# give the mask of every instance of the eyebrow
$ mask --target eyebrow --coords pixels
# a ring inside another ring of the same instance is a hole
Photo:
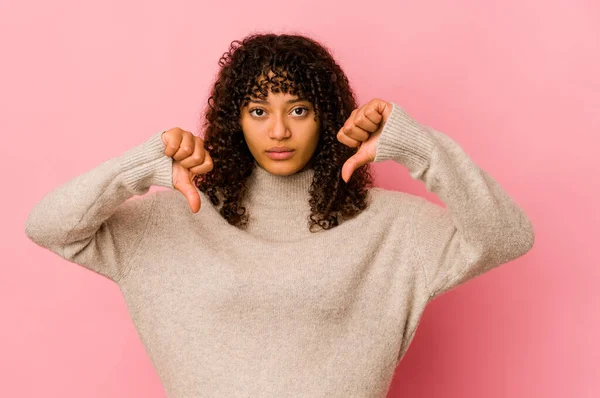
[[[292,104],[293,103],[307,101],[307,100],[299,98],[295,99],[288,100],[286,103],[288,104]],[[257,99],[252,99],[248,102],[252,102],[262,104],[269,104],[269,102],[265,100]]]

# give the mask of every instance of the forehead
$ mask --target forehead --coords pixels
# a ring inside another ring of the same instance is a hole
[[[287,93],[275,93],[269,90],[267,98],[263,97],[261,98],[254,96],[250,96],[249,102],[263,104],[291,104],[299,102],[304,102],[302,101],[309,102],[305,99],[299,98],[298,95]]]
[[[249,97],[253,99],[256,98],[264,99],[274,97],[280,98],[283,100],[287,100],[296,97],[298,86],[296,82],[291,77],[286,70],[277,67],[275,71],[271,69],[265,71],[263,70],[255,79],[249,92]]]

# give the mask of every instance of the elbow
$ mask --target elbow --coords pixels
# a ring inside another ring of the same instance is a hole
[[[535,241],[535,230],[533,224],[529,218],[529,217],[525,216],[525,221],[523,229],[523,236],[522,240],[523,254],[527,253],[533,248]]]
[[[33,211],[28,217],[25,224],[25,235],[34,243],[40,247],[47,249],[59,255],[64,257],[63,251],[62,238],[59,236],[52,233],[45,223],[41,213]]]
[[[518,225],[510,229],[506,234],[506,238],[501,246],[503,247],[505,252],[504,256],[506,261],[510,261],[520,257],[526,254],[533,248],[535,241],[535,231],[532,221],[522,212],[522,216]]]
[[[535,232],[534,227],[530,219],[522,213],[522,217],[519,218],[519,222],[509,226],[505,225],[502,229],[498,229],[492,232],[486,240],[487,244],[481,243],[479,248],[480,260],[490,264],[498,265],[503,264],[516,259],[526,254],[533,248],[535,241]]]
[[[26,219],[25,226],[25,235],[31,240],[35,242],[38,240],[38,234],[39,228],[36,221],[35,207],[28,215]]]
[[[42,245],[43,240],[43,230],[42,226],[39,221],[36,213],[34,209],[28,216],[25,223],[25,234],[30,240],[39,245]]]
[[[25,224],[25,235],[33,242],[42,247],[47,247],[51,246],[51,242],[52,240],[45,222],[44,221],[43,212],[39,210],[36,206],[30,213],[27,218]]]

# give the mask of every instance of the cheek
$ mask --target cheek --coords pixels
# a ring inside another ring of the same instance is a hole
[[[256,141],[254,140],[252,135],[250,134],[245,133],[244,136],[245,139],[247,144],[250,149],[254,149],[256,146]]]
[[[259,155],[262,151],[261,141],[257,136],[257,135],[252,133],[252,131],[244,131],[244,137],[247,145],[251,153],[255,156]]]
[[[242,132],[245,140],[249,147],[252,147],[256,141],[255,136],[256,138],[252,124],[247,122],[242,122],[241,127],[242,125]]]
[[[316,126],[313,125],[310,131],[310,134],[308,134],[311,138],[310,140],[313,146],[316,146],[318,142],[320,135],[320,130],[318,125]]]

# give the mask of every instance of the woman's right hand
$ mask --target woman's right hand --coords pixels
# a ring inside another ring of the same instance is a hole
[[[200,207],[200,197],[195,186],[192,181],[193,175],[207,173],[213,169],[213,163],[209,153],[204,149],[204,140],[189,132],[176,127],[163,132],[161,136],[163,142],[166,146],[164,154],[173,158],[172,175],[173,186],[185,196],[190,206],[191,210],[195,213],[199,211]]]

